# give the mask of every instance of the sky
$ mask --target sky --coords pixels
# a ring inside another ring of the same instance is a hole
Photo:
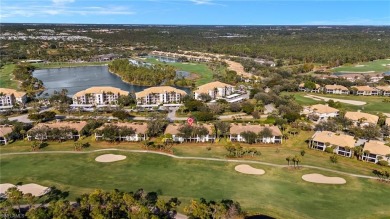
[[[0,23],[71,23],[94,24],[167,24],[190,25],[390,25],[390,0],[375,1],[331,0],[304,0],[300,1],[290,0],[246,0],[242,1],[236,0],[0,0]]]

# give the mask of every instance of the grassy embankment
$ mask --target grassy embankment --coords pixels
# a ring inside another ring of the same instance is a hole
[[[388,59],[380,59],[382,60],[377,60],[370,62],[365,62],[361,63],[344,65],[333,69],[334,72],[351,72],[351,73],[355,72],[359,72],[364,73],[362,72],[372,73],[376,72],[377,73],[388,71],[390,70],[390,60]]]
[[[34,66],[39,69],[54,68],[73,67],[92,66],[100,66],[108,64],[110,62],[88,62],[78,63],[60,62],[53,62],[49,63],[37,63],[31,64]]]
[[[388,99],[390,97],[376,96],[367,96],[343,95],[322,94],[310,93],[299,92],[289,93],[285,92],[284,94],[292,94],[296,97],[297,102],[303,105],[311,105],[321,103],[321,101],[314,100],[310,98],[305,97],[307,94],[324,97],[331,98],[350,100],[363,101],[367,103],[363,106],[359,106],[343,103],[341,103],[342,107],[347,110],[351,111],[355,111],[360,110],[363,112],[372,113],[390,113],[390,103],[383,102],[383,100]]]
[[[4,65],[0,70],[0,87],[3,88],[8,88],[17,89],[18,87],[18,82],[14,80],[12,80],[13,77],[12,72],[14,69],[15,65],[13,64],[6,64],[8,65]]]
[[[347,180],[347,185],[322,185],[305,182],[301,179],[301,175],[314,172],[332,176],[338,176],[337,174],[304,168],[297,170],[259,165],[251,165],[265,170],[266,174],[262,176],[247,175],[238,173],[234,170],[235,163],[209,161],[179,160],[159,155],[126,153],[128,152],[112,152],[116,154],[123,154],[127,156],[127,160],[113,163],[98,163],[94,161],[95,157],[108,152],[101,152],[92,154],[46,154],[1,156],[1,169],[0,182],[5,183],[28,183],[33,182],[48,186],[54,186],[63,191],[69,191],[68,199],[73,200],[80,194],[91,191],[96,188],[101,188],[107,190],[118,189],[126,191],[133,191],[139,188],[143,188],[147,191],[156,191],[163,196],[177,196],[183,203],[179,210],[192,199],[204,198],[217,200],[226,199],[233,199],[240,202],[243,208],[251,213],[261,213],[280,218],[328,218],[330,214],[336,218],[381,218],[390,215],[389,201],[390,193],[389,184],[380,183],[375,180],[361,179],[339,175]]]
[[[213,74],[206,64],[200,63],[166,63],[160,62],[155,59],[151,58],[149,58],[144,61],[154,64],[164,64],[171,65],[175,67],[179,70],[185,71],[196,74],[196,75],[200,78],[196,79],[196,86],[202,85],[211,82]]]

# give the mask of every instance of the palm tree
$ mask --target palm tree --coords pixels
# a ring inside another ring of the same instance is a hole
[[[292,156],[288,156],[287,158],[286,156],[286,160],[288,163],[288,167],[290,165],[290,161],[292,161],[293,157]]]

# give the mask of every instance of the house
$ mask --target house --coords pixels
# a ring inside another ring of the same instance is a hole
[[[348,88],[345,87],[341,85],[326,85],[324,91],[327,94],[341,94],[348,95],[349,93],[349,92]]]
[[[232,124],[230,128],[230,140],[233,141],[246,142],[245,138],[241,135],[244,132],[253,132],[257,134],[258,134],[266,128],[270,129],[273,135],[269,137],[265,137],[256,139],[256,142],[269,143],[282,143],[282,136],[283,136],[280,130],[277,126],[263,126],[255,124]]]
[[[5,144],[7,144],[9,140],[8,134],[10,134],[13,130],[13,126],[7,125],[1,125],[0,128],[0,143]]]
[[[208,134],[203,136],[193,136],[189,138],[185,138],[181,136],[179,136],[179,128],[182,126],[178,124],[169,124],[166,129],[164,133],[166,135],[172,135],[172,140],[175,142],[179,142],[181,143],[185,141],[196,142],[214,142],[216,138],[214,132],[214,126],[211,124],[200,124],[194,126],[201,126],[205,127],[208,131]]]
[[[307,88],[305,88],[305,83],[301,83],[300,85],[299,83],[298,90],[304,92],[320,93],[321,89],[321,86],[319,84],[315,84],[315,88],[311,90]]]
[[[381,161],[380,156],[383,160],[387,160],[389,163],[390,165],[390,157],[386,157],[386,155],[390,155],[390,147],[384,144],[386,143],[384,142],[374,140],[370,140],[370,141],[365,143],[363,148],[364,152],[368,152],[367,153],[363,153],[362,158],[362,160],[368,161],[370,162],[377,163],[380,159]]]
[[[147,123],[107,123],[97,129],[95,133],[95,140],[101,140],[105,137],[104,136],[101,132],[98,132],[102,130],[108,125],[112,125],[116,126],[119,130],[124,127],[127,128],[132,129],[136,132],[133,134],[127,135],[127,134],[123,136],[116,136],[116,138],[120,141],[143,141],[147,139]]]
[[[144,90],[135,94],[136,95],[137,105],[149,105],[153,104],[156,105],[170,103],[180,103],[182,102],[182,98],[186,95],[186,92],[182,90],[173,87],[167,86],[161,86],[157,87],[151,87]]]
[[[364,78],[365,77],[361,74],[354,74],[348,73],[350,74],[342,74],[337,77],[340,78],[341,78],[351,82],[354,82],[358,80],[363,80]]]
[[[121,96],[128,96],[129,92],[128,91],[124,91],[118,88],[107,86],[102,86],[100,87],[91,87],[85,90],[80,91],[73,95],[73,104],[76,105],[86,105],[84,104],[99,105],[111,104],[115,105],[118,104],[118,98]]]
[[[327,105],[319,104],[315,104],[317,105],[313,105],[308,108],[310,114],[313,114],[318,116],[318,121],[325,120],[326,120],[329,118],[337,117],[339,114],[339,110],[335,108],[331,107]]]
[[[25,104],[27,100],[27,96],[25,92],[20,92],[13,89],[4,88],[0,88],[0,108],[16,106],[14,105],[19,104]]]
[[[379,89],[379,94],[385,96],[390,96],[390,86],[378,86],[376,87],[378,91]]]
[[[362,126],[360,127],[366,126],[370,124],[374,124],[375,125],[378,123],[379,117],[375,115],[370,114],[361,112],[346,112],[345,114],[345,118],[347,118],[353,121],[355,126]]]
[[[29,141],[34,140],[41,140],[56,139],[61,138],[59,139],[66,140],[77,139],[79,138],[81,134],[81,130],[87,125],[87,122],[85,121],[69,122],[71,121],[57,121],[59,122],[45,123],[39,123],[27,132],[27,138]],[[57,130],[58,132],[53,133],[53,130]],[[60,136],[54,136],[56,135],[62,135]]]
[[[361,95],[366,96],[379,95],[379,91],[377,89],[366,85],[367,86],[353,86],[351,87],[354,92],[355,95]]]
[[[328,147],[334,147],[333,152],[340,155],[348,157],[351,157],[353,153],[353,149],[355,146],[355,140],[353,136],[351,136],[343,134],[338,134],[333,132],[327,131],[317,131],[312,137],[309,143],[310,148],[324,151]]]
[[[230,95],[234,92],[234,87],[235,86],[224,83],[217,81],[215,82],[211,82],[200,86],[196,88],[196,89],[194,92],[194,98],[196,99],[200,99],[200,95],[203,94],[208,94],[213,100],[223,98]]]
[[[390,126],[390,118],[386,118],[385,123],[387,126]]]

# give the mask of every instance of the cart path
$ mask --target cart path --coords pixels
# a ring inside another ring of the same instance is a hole
[[[367,103],[363,101],[350,100],[344,99],[331,98],[319,96],[308,94],[303,97],[310,98],[316,100],[322,100],[326,101],[333,100],[336,102],[346,103],[349,104],[359,106],[365,105]]]
[[[282,168],[285,167],[289,167],[289,165],[276,164],[262,161],[244,160],[227,159],[219,158],[198,157],[184,156],[179,156],[167,153],[155,151],[143,150],[119,149],[113,148],[108,149],[100,149],[88,151],[47,151],[25,152],[18,152],[4,153],[0,153],[0,157],[10,155],[23,155],[46,154],[90,154],[98,152],[113,151],[127,152],[134,153],[145,153],[156,154],[171,157],[176,159],[189,160],[198,160],[215,161],[219,162],[242,163],[248,163],[265,165],[274,167],[278,167]],[[378,177],[370,176],[366,175],[356,174],[320,167],[308,165],[301,165],[299,166],[311,169],[316,169],[335,173],[349,176],[353,177],[371,179],[379,179]]]

